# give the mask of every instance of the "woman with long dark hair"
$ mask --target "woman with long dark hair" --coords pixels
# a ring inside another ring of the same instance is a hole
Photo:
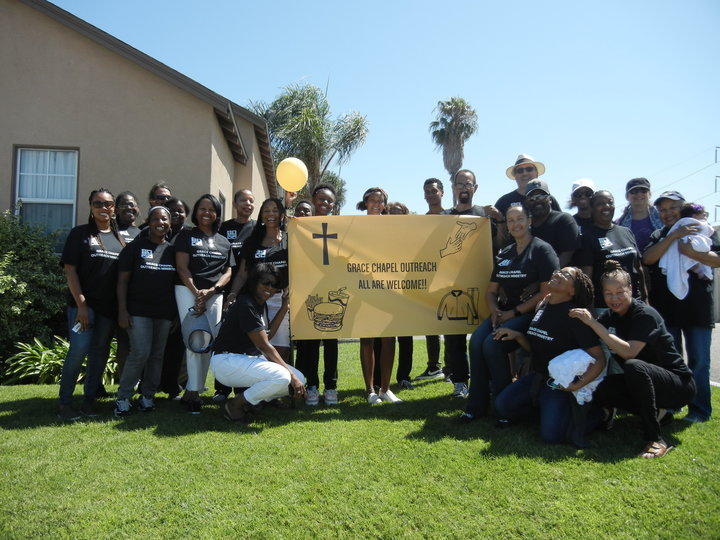
[[[117,259],[126,242],[119,233],[115,217],[115,200],[111,192],[104,187],[91,192],[89,199],[90,215],[87,224],[77,226],[71,230],[66,241],[61,258],[69,288],[67,315],[70,346],[63,365],[60,384],[58,416],[64,420],[76,420],[81,415],[72,407],[72,397],[83,361],[87,357],[87,366],[84,384],[84,397],[80,412],[87,416],[97,416],[94,404],[108,357],[117,314],[117,298],[115,292],[117,276]]]
[[[213,331],[220,322],[222,313],[222,290],[230,280],[232,267],[235,263],[230,242],[218,232],[222,216],[221,204],[213,194],[204,194],[196,202],[192,211],[192,221],[196,226],[190,230],[181,230],[174,240],[177,272],[181,283],[175,285],[175,293],[181,324],[185,317],[206,315]],[[189,407],[191,413],[198,414],[202,406],[200,395],[204,387],[209,367],[210,353],[197,353],[188,348],[186,353],[188,380],[182,402]]]
[[[249,272],[256,264],[269,263],[279,270],[279,280],[278,291],[268,299],[264,306],[267,312],[267,320],[271,323],[277,316],[280,321],[276,331],[269,341],[287,363],[290,363],[290,340],[288,299],[285,291],[288,286],[288,251],[287,234],[285,230],[285,208],[281,200],[276,197],[264,200],[260,208],[257,221],[250,236],[243,246],[239,270],[232,284],[232,290],[228,298],[229,303],[234,301],[236,291],[240,290],[247,279]]]

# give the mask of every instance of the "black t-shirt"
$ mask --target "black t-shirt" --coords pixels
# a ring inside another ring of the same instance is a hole
[[[543,224],[538,226],[534,224],[530,227],[533,235],[543,240],[552,246],[558,256],[563,252],[574,251],[579,248],[579,238],[578,227],[573,217],[566,213],[551,210]]]
[[[218,232],[229,240],[236,261],[240,260],[241,251],[245,241],[248,239],[256,223],[253,219],[243,224],[238,223],[236,220],[232,219],[222,223]]]
[[[520,194],[515,190],[500,197],[495,204],[495,208],[501,212],[504,217],[508,209],[512,206],[520,206],[524,202],[525,196]],[[555,198],[551,196],[551,210],[561,211],[561,208]]]
[[[256,356],[261,354],[247,334],[251,332],[268,329],[264,316],[264,306],[259,305],[252,297],[244,294],[239,296],[235,302],[228,311],[226,318],[221,327],[217,338],[214,343],[213,348],[214,352],[226,352]]]
[[[101,232],[96,236],[91,236],[89,225],[85,224],[76,227],[71,230],[66,241],[60,261],[61,265],[69,264],[76,268],[82,292],[86,299],[88,306],[101,315],[113,319],[117,319],[117,298],[116,294],[117,272],[117,260],[123,246],[112,232]],[[68,291],[68,305],[72,306],[76,305],[72,294]]]
[[[582,228],[584,227],[591,226],[593,222],[591,217],[587,218],[582,217],[577,214],[576,213],[573,217],[573,218],[578,226],[578,227],[582,234]]]
[[[173,242],[177,252],[189,253],[189,270],[197,289],[208,289],[214,287],[225,269],[229,266],[234,266],[235,262],[230,243],[225,237],[217,233],[207,237],[197,226],[189,230],[183,229],[178,233]]]
[[[454,208],[442,210],[442,214],[449,215],[472,215],[476,216],[485,217],[485,213],[484,208],[476,205],[474,205],[470,208],[465,210],[459,211]]]
[[[641,341],[647,343],[636,357],[641,360],[658,366],[688,378],[692,377],[692,373],[675,348],[673,339],[659,313],[653,308],[634,298],[631,305],[625,314],[621,316],[611,311],[605,312],[598,318],[598,322],[608,329],[610,333],[626,341]],[[613,354],[614,358],[622,365],[625,361],[621,356]]]
[[[138,236],[141,231],[138,227],[132,225],[125,228],[119,227],[118,231],[121,236],[124,240],[126,244],[131,242]]]
[[[533,237],[528,245],[522,253],[518,256],[516,244],[512,244],[501,251],[496,257],[491,281],[500,284],[500,291],[498,301],[499,308],[503,310],[513,309],[538,292],[540,283],[549,280],[553,272],[559,268],[559,260],[551,246],[538,238]]]
[[[588,266],[592,267],[592,280],[595,292],[595,308],[602,308],[607,307],[604,301],[600,279],[603,273],[603,264],[608,260],[613,259],[620,263],[623,269],[630,274],[632,281],[633,297],[641,298],[639,264],[641,256],[634,235],[630,229],[619,225],[612,225],[610,229],[603,229],[593,225],[583,227],[581,237],[582,248],[578,258],[578,263],[581,267]]]
[[[548,363],[555,357],[567,351],[575,349],[588,349],[599,344],[597,336],[589,327],[577,319],[570,318],[568,314],[570,309],[577,307],[570,301],[557,304],[546,304],[537,311],[526,333],[531,346],[532,366],[533,371],[548,376]]]
[[[660,313],[668,327],[685,328],[694,326],[703,327],[714,327],[714,304],[713,281],[703,280],[692,271],[688,271],[688,279],[689,291],[687,297],[681,300],[674,296],[667,286],[666,276],[659,267],[658,263],[648,266],[650,277],[650,304]],[[661,229],[653,231],[646,249],[656,244],[667,236],[670,227],[666,226]],[[710,249],[716,253],[720,252],[720,237],[716,230],[711,237],[712,245]]]
[[[118,262],[118,272],[131,272],[127,295],[127,309],[130,314],[135,316],[173,320],[177,314],[174,292],[175,272],[175,250],[173,245],[168,242],[157,244],[142,236],[126,246],[120,254]]]
[[[280,274],[280,279],[279,288],[284,288],[288,286],[288,250],[287,233],[282,231],[282,239],[279,244],[269,247],[245,242],[242,253],[242,257],[246,262],[246,270],[249,271],[255,264],[264,263],[271,264],[279,270]]]

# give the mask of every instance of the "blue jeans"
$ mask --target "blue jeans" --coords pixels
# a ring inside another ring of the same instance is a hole
[[[163,319],[156,319],[145,317],[131,316],[132,324],[127,330],[130,342],[130,347],[126,362],[121,377],[117,395],[118,399],[127,399],[133,396],[135,385],[142,375],[141,394],[147,398],[153,398],[160,384],[165,347],[172,321]]]
[[[109,354],[111,342],[115,327],[115,322],[111,319],[95,313],[93,309],[88,307],[88,312],[90,327],[83,332],[75,332],[71,330],[76,321],[77,307],[67,306],[67,313],[69,344],[69,349],[63,365],[60,383],[59,400],[61,405],[71,405],[73,395],[79,374],[84,360],[87,355],[87,365],[84,383],[84,402],[94,402],[97,390],[101,382]]]
[[[516,341],[499,341],[494,339],[491,317],[488,317],[473,333],[469,341],[470,363],[470,383],[468,400],[465,411],[475,416],[482,416],[487,414],[491,390],[492,395],[496,397],[512,382],[508,354],[519,347]],[[513,318],[500,326],[525,333],[533,316],[528,314]]]
[[[530,417],[536,411],[533,404],[532,389],[534,379],[540,378],[537,402],[539,406],[541,436],[545,442],[554,444],[566,442],[572,414],[571,410],[573,394],[562,390],[554,390],[546,385],[547,377],[536,373],[532,373],[519,379],[505,388],[496,398],[495,406],[498,417],[515,421]]]
[[[684,336],[687,356],[687,363],[692,372],[697,391],[695,398],[689,405],[689,415],[705,420],[709,419],[712,413],[710,383],[710,356],[712,333],[712,328],[708,327],[691,326],[686,328],[668,327],[668,331],[673,336],[677,350],[682,353]]]

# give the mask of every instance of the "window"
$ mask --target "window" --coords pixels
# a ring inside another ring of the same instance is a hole
[[[56,251],[61,251],[66,237],[74,223],[77,182],[77,172],[78,152],[74,150],[59,150],[19,148],[17,158],[16,192],[17,196],[16,211],[23,223],[44,228],[49,233],[58,233]]]

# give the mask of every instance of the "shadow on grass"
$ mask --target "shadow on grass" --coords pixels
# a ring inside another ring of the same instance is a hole
[[[408,434],[406,438],[432,443],[442,440],[484,440],[489,445],[479,453],[489,457],[511,455],[544,459],[550,461],[563,460],[577,455],[598,462],[615,462],[633,458],[643,446],[639,417],[628,415],[620,416],[611,432],[597,431],[586,437],[595,447],[579,451],[571,445],[547,445],[540,439],[537,421],[529,421],[502,428],[497,427],[493,417],[483,418],[469,424],[459,424],[456,420],[464,402],[445,395],[406,401],[394,404],[368,405],[364,390],[343,390],[340,405],[336,407],[308,407],[300,400],[295,400],[295,407],[284,411],[265,405],[260,411],[252,415],[254,422],[249,425],[229,422],[222,417],[222,403],[206,403],[200,415],[192,415],[178,402],[157,397],[155,410],[146,414],[135,409],[130,416],[118,420],[113,417],[114,402],[112,398],[98,400],[96,404],[100,416],[92,418],[83,417],[78,423],[110,423],[114,429],[126,431],[151,430],[158,437],[175,437],[212,431],[224,433],[257,434],[266,429],[301,422],[321,423],[341,420],[345,422],[374,420],[381,421],[422,421],[421,427]],[[0,403],[0,428],[7,430],[20,430],[69,424],[56,416],[57,398],[34,397]],[[671,445],[678,445],[677,435],[691,424],[676,420],[662,429],[666,440]]]

